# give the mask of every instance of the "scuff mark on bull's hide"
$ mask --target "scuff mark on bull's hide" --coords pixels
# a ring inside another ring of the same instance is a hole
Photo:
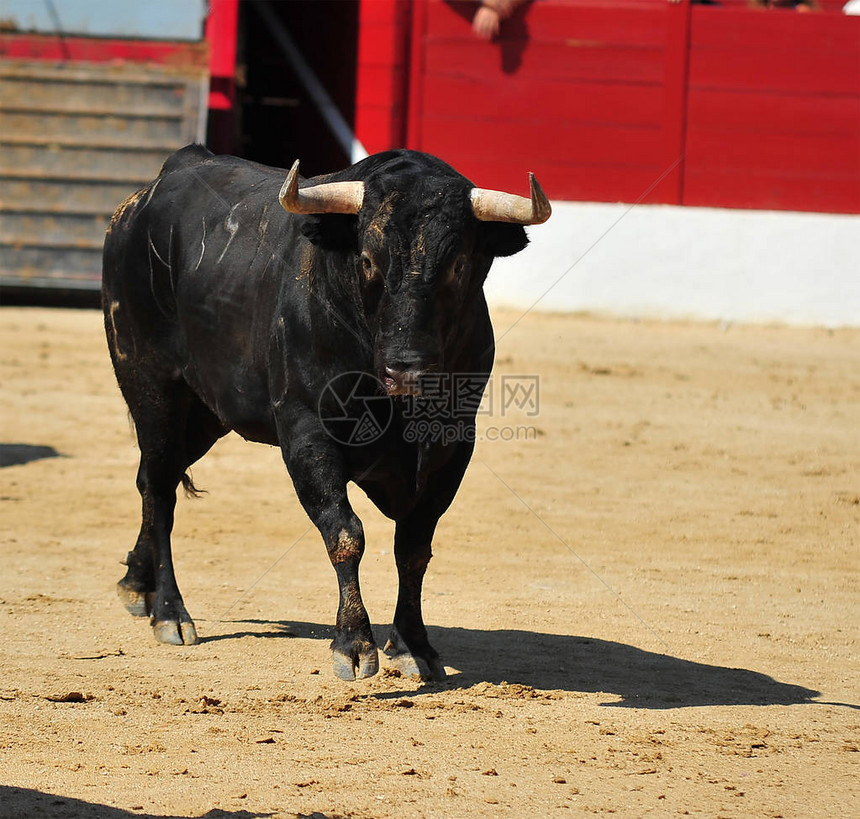
[[[258,235],[260,239],[260,243],[262,244],[269,225],[268,213],[270,205],[266,204],[263,209],[258,227]]]
[[[150,288],[154,303],[165,318],[169,318],[169,314],[164,308],[156,292],[155,277],[154,267],[152,258],[153,252],[161,264],[169,270],[169,266],[166,264],[158,253],[152,241],[151,234],[147,230],[148,243],[147,252],[150,274]]]
[[[425,231],[421,230],[417,235],[410,250],[410,262],[411,266],[414,270],[419,271],[425,266],[427,254],[426,251],[426,238]]]
[[[145,209],[145,207],[149,204],[156,189],[160,181],[160,177],[157,177],[151,184],[148,188],[148,194],[145,200],[141,206],[141,210]]]
[[[270,386],[271,392],[271,405],[274,410],[279,410],[287,402],[288,382],[285,374],[279,373],[277,377],[273,379]],[[276,348],[282,356],[287,349],[287,334],[285,317],[281,315],[278,318],[275,327],[275,338]]]
[[[268,213],[270,205],[266,204],[263,209],[258,226],[257,232],[258,234],[258,243],[254,255],[255,260],[266,244],[265,238],[269,225]]]
[[[170,253],[168,247],[168,261],[164,260],[159,253],[153,242],[150,230],[147,230],[147,235],[149,246],[151,250],[155,255],[159,262],[170,271],[171,267],[169,260]],[[172,239],[172,226],[171,224],[170,235]]]
[[[106,233],[109,237],[115,227],[124,216],[129,207],[136,204],[145,190],[146,189],[132,192],[119,204],[110,220]]]
[[[349,534],[345,529],[341,529],[338,535],[338,539],[329,552],[330,559],[333,564],[341,563],[351,559],[359,559],[364,552],[363,545],[359,539]]]
[[[220,263],[230,246],[234,238],[239,227],[238,221],[234,219],[234,214],[240,203],[236,203],[230,210],[225,220],[225,228],[229,234],[229,237],[220,255],[217,260],[217,263]]]
[[[172,263],[173,253],[172,249],[173,241],[173,232],[174,226],[172,222],[169,229],[167,254],[168,260],[167,264],[168,272],[168,279],[175,304],[176,295],[174,277],[172,267]]]
[[[206,225],[205,215],[202,219],[202,227],[201,250],[200,255],[198,259],[197,263],[195,267],[196,272],[199,268],[205,253]]]
[[[299,273],[296,277],[296,280],[305,279],[309,281],[313,272],[316,255],[313,247],[307,244],[302,250]]]
[[[372,233],[381,240],[385,241],[388,224],[391,219],[396,201],[398,197],[398,191],[393,191],[385,197],[367,228],[367,233]]]
[[[266,263],[265,267],[264,267],[261,275],[265,275],[269,267],[273,261],[277,258],[273,252],[270,257]]]
[[[116,313],[120,306],[120,302],[116,300],[111,302],[109,309],[109,316],[111,324],[111,332],[110,337],[114,351],[118,360],[124,361],[128,359],[128,355],[121,350],[119,344],[116,326]]]

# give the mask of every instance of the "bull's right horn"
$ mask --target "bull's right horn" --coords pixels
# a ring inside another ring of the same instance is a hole
[[[493,221],[527,225],[541,224],[551,216],[551,205],[534,174],[530,172],[530,198],[523,197],[499,191],[473,188],[470,194],[472,208],[475,218],[481,221]]]
[[[364,183],[360,181],[346,181],[325,183],[299,188],[298,184],[299,174],[299,160],[296,160],[289,172],[279,194],[279,200],[283,208],[290,213],[305,214],[343,214],[356,215],[362,207],[364,195]]]

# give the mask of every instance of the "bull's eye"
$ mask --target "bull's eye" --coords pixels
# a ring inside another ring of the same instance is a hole
[[[369,282],[373,280],[376,274],[375,266],[368,252],[364,250],[361,255],[361,259],[362,271],[365,281]]]
[[[376,266],[367,251],[363,251],[361,255],[361,263],[363,279],[362,293],[365,309],[368,314],[376,313],[383,290],[383,281]]]
[[[451,284],[462,282],[465,276],[467,263],[465,255],[458,255],[451,264],[448,269],[447,282]]]

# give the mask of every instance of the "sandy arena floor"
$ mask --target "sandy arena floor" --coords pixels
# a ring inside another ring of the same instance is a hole
[[[205,498],[179,501],[174,543],[179,584],[203,640],[196,648],[156,645],[146,622],[128,617],[113,592],[139,524],[136,445],[113,377],[97,311],[2,308],[0,315],[2,566],[0,589],[0,817],[177,817],[558,817],[592,813],[627,816],[834,817],[860,812],[858,649],[860,544],[860,331],[649,323],[530,314],[500,340],[494,389],[495,407],[457,500],[440,526],[425,589],[425,614],[450,676],[445,684],[423,684],[385,669],[375,678],[348,685],[332,677],[327,645],[336,607],[336,583],[319,537],[298,505],[277,451],[228,436],[193,471]],[[361,572],[365,602],[383,640],[396,594],[391,525],[356,493],[369,541]],[[501,408],[501,375],[539,375],[539,415]],[[529,440],[487,440],[491,428],[533,427]],[[505,311],[494,316],[499,337],[519,316]]]

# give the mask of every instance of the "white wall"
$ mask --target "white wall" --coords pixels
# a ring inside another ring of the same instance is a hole
[[[860,325],[860,216],[638,205],[555,202],[550,221],[528,229],[531,243],[520,255],[495,261],[485,289],[491,306],[507,306],[555,311],[585,311],[627,317],[685,318],[748,322],[772,322],[831,326]]]

